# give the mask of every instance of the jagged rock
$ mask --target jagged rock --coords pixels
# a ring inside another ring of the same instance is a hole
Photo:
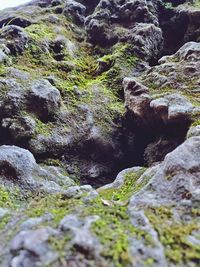
[[[145,86],[139,83],[136,79],[132,78],[124,78],[123,83],[125,98],[125,105],[127,109],[132,111],[134,114],[142,118],[143,118],[147,117],[146,116],[147,113],[149,118],[151,113],[150,107],[150,104],[151,98],[149,94],[149,89]]]
[[[35,133],[35,129],[36,125],[35,121],[32,118],[28,117],[19,117],[17,118],[4,118],[2,121],[2,127],[8,130],[8,131],[11,135],[14,141],[18,141],[22,140],[31,139]]]
[[[58,255],[58,254],[50,249],[47,242],[48,241],[50,237],[58,235],[57,231],[49,227],[45,227],[47,228],[43,228],[36,230],[29,230],[20,232],[16,237],[12,240],[10,249],[13,255],[13,258],[11,262],[10,266],[14,267],[19,266],[29,266],[33,267],[38,265],[38,263],[42,264],[43,265],[47,265],[52,263],[57,259]]]
[[[185,28],[184,37],[183,35],[184,42],[193,41],[198,41],[200,36],[200,32],[199,28],[200,24],[200,12],[198,8],[193,8],[189,6],[183,7],[185,6],[181,6],[177,8],[177,11],[175,15],[176,20],[181,20],[181,21],[186,23],[187,27]]]
[[[149,166],[164,160],[164,158],[168,153],[172,151],[179,145],[180,141],[177,139],[176,138],[172,139],[162,138],[162,137],[160,138],[154,142],[149,144],[145,149],[144,153],[144,157],[145,163]]]
[[[101,248],[101,246],[99,243],[97,238],[90,233],[90,228],[92,224],[93,223],[99,219],[99,216],[92,216],[88,217],[84,220],[79,219],[76,215],[67,215],[60,223],[60,224],[59,228],[63,231],[71,231],[73,235],[72,244],[79,249],[85,253],[87,253],[91,256],[95,258],[96,256],[98,259]]]
[[[25,93],[23,87],[14,79],[1,79],[0,82],[1,91],[3,92],[3,97],[1,97],[0,105],[1,115],[3,117],[10,117],[14,115],[19,114],[21,110],[23,110],[26,103]]]
[[[147,61],[150,61],[157,58],[160,54],[162,50],[163,46],[163,40],[162,33],[161,29],[153,24],[142,23],[138,23],[125,35],[124,39],[133,44],[135,48],[134,47],[135,52],[139,57],[143,58]]]
[[[152,23],[158,27],[157,11],[156,10],[157,3],[151,3],[144,1],[134,1],[136,0],[129,1],[127,0],[123,2],[119,1],[107,1],[104,0],[100,1],[93,14],[87,17],[86,22],[86,30],[88,34],[89,41],[95,44],[99,44],[103,46],[111,45],[119,40],[125,40],[129,39],[130,42],[134,40],[136,47],[139,43],[138,51],[142,48],[141,42],[146,43],[141,40],[141,35],[147,36],[147,32],[152,32],[152,28],[155,33],[152,42],[154,43],[154,47],[151,47],[151,51],[156,52],[155,48],[162,46],[162,34],[159,28],[153,28],[153,26],[150,27],[146,25],[146,28],[142,23],[140,26],[136,26],[134,31],[134,24],[137,22]],[[121,30],[114,24],[120,22],[133,26],[133,31],[132,28],[129,30],[123,26]],[[149,45],[145,52],[148,52],[150,54],[147,50],[149,47]],[[149,39],[151,38],[149,33]]]
[[[30,97],[30,101],[35,104],[30,105],[30,109],[31,107],[37,115],[42,119],[47,120],[47,118],[52,118],[59,110],[61,103],[61,96],[59,90],[53,86],[46,80],[36,80],[38,81],[34,81],[31,85]],[[37,104],[36,105],[36,106],[33,105]]]
[[[5,44],[10,51],[11,54],[14,55],[22,54],[25,49],[27,46],[28,41],[28,37],[24,30],[18,26],[10,25],[5,27],[1,30],[0,37],[0,42],[1,44]]]
[[[0,21],[0,27],[5,27],[7,25],[13,25],[18,26],[20,27],[25,28],[31,25],[31,21],[25,18],[21,17],[13,16],[5,15]]]
[[[198,198],[199,168],[199,158],[200,148],[199,144],[200,140],[199,136],[197,137],[192,137],[187,140],[181,145],[172,152],[167,155],[162,163],[155,167],[153,176],[149,183],[139,192],[131,198],[130,209],[135,208],[150,207],[164,205],[176,205],[183,206],[186,201],[190,205],[196,202]]]
[[[36,0],[24,6],[0,12],[0,90],[0,144],[14,144],[19,146],[0,146],[0,218],[0,267],[36,267],[40,266],[107,267],[121,266],[146,267],[147,265],[155,267],[195,267],[199,262],[199,227],[198,223],[200,196],[199,183],[200,133],[199,126],[193,127],[199,123],[200,50],[198,41],[199,35],[199,8],[190,8],[191,4],[174,7],[185,0],[166,1],[155,0]],[[57,166],[65,166],[65,170],[59,167],[43,165],[52,162]],[[188,140],[184,142],[189,127]],[[169,55],[164,57],[159,60],[160,55]],[[123,108],[125,98],[126,113]],[[193,41],[183,45],[186,40]],[[61,221],[64,214],[68,215]]]
[[[9,55],[10,51],[3,43],[1,46],[0,44],[0,64],[5,64],[10,65],[12,61],[10,57],[9,59]]]
[[[184,97],[178,94],[169,94],[171,95],[164,96],[164,97],[153,100],[150,102],[150,106],[153,110],[156,115],[161,117],[162,118],[164,122],[171,121],[182,120],[186,120],[191,118],[193,113],[194,115],[198,110],[198,108],[196,108]]]
[[[159,60],[160,65],[153,67],[147,71],[141,79],[145,85],[153,86],[155,88],[162,88],[160,89],[168,88],[168,90],[178,90],[184,92],[193,92],[194,96],[198,92],[199,84],[199,68],[200,64],[199,55],[199,47],[200,47],[199,43],[193,42],[189,42],[184,45],[173,55],[164,57]]]
[[[29,141],[29,148],[34,155],[40,156],[48,154],[52,156],[59,156],[63,154],[74,142],[74,137],[70,134],[65,132],[61,127],[61,129],[57,129],[53,129],[48,131],[48,133],[46,134],[39,133],[37,136]]]
[[[148,121],[149,122],[157,119],[161,119],[165,123],[178,120],[190,120],[195,113],[198,112],[198,108],[194,107],[187,99],[178,93],[174,94],[168,94],[160,98],[153,99],[153,96],[150,95],[150,89],[143,85],[139,83],[136,79],[132,78],[124,78],[123,84],[125,95],[125,104],[128,111],[133,113],[144,121]]]
[[[136,259],[132,266],[134,267],[141,266],[145,266],[149,258],[151,258],[153,263],[152,264],[153,267],[158,267],[160,266],[167,267],[168,265],[164,251],[164,248],[159,240],[158,234],[157,233],[155,229],[153,228],[148,219],[145,215],[143,211],[138,211],[130,210],[131,221],[134,226],[138,229],[143,231],[151,237],[151,242],[149,242],[149,244],[144,240],[140,238],[140,239],[136,237],[131,237],[130,244],[130,248],[131,254],[134,259]]]
[[[40,167],[36,162],[32,154],[27,150],[14,146],[0,146],[0,177],[3,184],[12,188],[13,185],[18,186],[26,194],[26,190],[37,191],[43,191],[51,193],[58,192],[64,192],[58,184],[54,180],[58,181],[57,177],[55,178],[53,174],[47,169]],[[58,172],[55,174],[59,175],[61,180],[63,179],[63,175]],[[71,186],[73,183],[71,181]],[[65,178],[68,179],[68,177]]]
[[[85,15],[86,11],[86,7],[82,4],[76,1],[72,0],[67,0],[65,6],[64,10],[63,11],[66,17],[71,17],[71,18],[75,23],[82,24],[84,23]]]

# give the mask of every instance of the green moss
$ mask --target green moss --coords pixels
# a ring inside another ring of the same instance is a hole
[[[52,225],[56,227],[62,218],[68,214],[68,213],[72,213],[75,209],[79,207],[80,203],[80,199],[65,199],[62,195],[58,194],[54,194],[56,195],[47,195],[35,197],[31,200],[28,206],[26,213],[29,217],[39,217],[46,213],[50,213],[54,215],[54,218],[52,222]]]
[[[105,55],[101,60],[111,61],[114,62],[113,66],[106,72],[102,74],[101,78],[105,83],[108,88],[119,94],[121,93],[122,89],[122,84],[123,78],[131,74],[131,72],[136,63],[138,59],[134,56],[133,48],[131,45],[127,44],[123,44],[119,43],[119,44],[115,45],[111,54]]]
[[[14,189],[7,189],[5,186],[1,185],[0,188],[0,207],[3,208],[7,208],[14,209],[18,208],[18,207],[23,199],[23,196],[21,196],[21,193],[18,188]]]
[[[146,185],[150,178],[151,177],[145,177],[139,184],[137,181],[145,171],[146,170],[145,168],[141,168],[139,171],[135,172],[131,171],[125,174],[124,177],[124,182],[122,186],[120,188],[116,189],[108,189],[100,191],[100,196],[106,199],[117,201],[125,201],[129,199],[133,194],[137,192],[143,187]]]
[[[150,221],[150,222],[159,234],[159,238],[163,246],[164,244],[166,257],[175,264],[181,264],[179,263],[185,264],[190,261],[195,262],[200,262],[200,247],[192,244],[188,242],[187,237],[192,234],[193,231],[198,230],[199,226],[198,225],[198,220],[194,219],[186,222],[178,222],[173,218],[172,207],[159,207],[161,208],[156,208],[146,211],[146,214]]]
[[[55,29],[52,25],[47,25],[43,23],[39,23],[41,24],[33,24],[26,28],[25,29],[25,30],[30,38],[35,41],[40,42],[43,40],[47,39],[51,40],[52,39],[56,36]]]
[[[38,119],[34,119],[36,120],[36,134],[40,134],[45,136],[49,136],[51,133],[53,126],[53,124],[51,123],[44,123]]]

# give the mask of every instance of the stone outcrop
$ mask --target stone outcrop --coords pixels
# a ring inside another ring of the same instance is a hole
[[[200,263],[199,251],[200,179],[200,109],[199,105],[200,69],[200,39],[199,6],[198,1],[124,0],[36,0],[25,5],[0,12],[0,233],[0,267],[36,267],[41,266],[68,267],[162,267],[198,267]]]

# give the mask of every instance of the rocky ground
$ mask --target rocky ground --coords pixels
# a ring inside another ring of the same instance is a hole
[[[0,215],[0,267],[175,267],[200,267],[200,57],[200,0],[187,1],[181,0],[167,1],[153,0],[38,0],[20,7],[0,12]]]

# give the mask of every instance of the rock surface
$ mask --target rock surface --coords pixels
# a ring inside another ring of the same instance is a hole
[[[200,267],[200,208],[200,107],[199,103],[200,81],[200,9],[199,0],[184,1],[139,0],[36,0],[28,4],[0,12],[0,233],[0,267],[95,267]]]

